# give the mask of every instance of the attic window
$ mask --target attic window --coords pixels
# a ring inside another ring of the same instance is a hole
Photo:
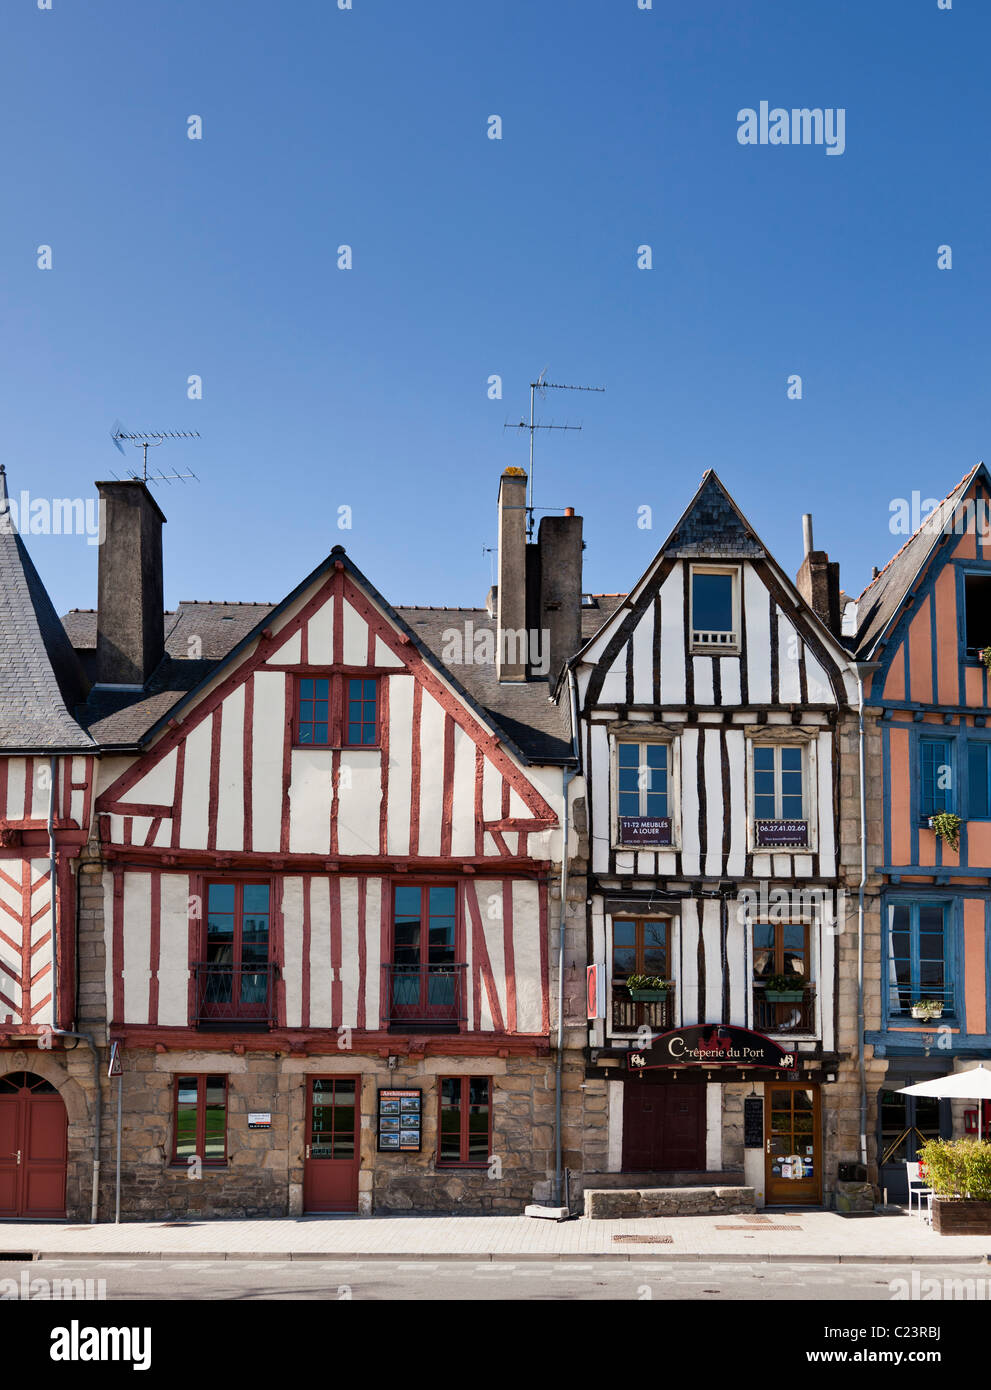
[[[965,642],[969,652],[976,656],[979,652],[991,645],[991,574],[966,574],[965,579],[965,613],[966,635]]]
[[[726,566],[693,565],[691,569],[691,643],[693,651],[717,654],[722,651],[738,651],[740,599],[739,591],[740,575],[738,567]]]
[[[581,596],[581,606],[584,608],[596,608],[599,606],[595,595],[588,593],[583,593]]]

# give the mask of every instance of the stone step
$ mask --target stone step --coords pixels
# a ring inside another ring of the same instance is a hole
[[[730,1187],[744,1185],[744,1174],[742,1169],[734,1170],[692,1171],[663,1171],[587,1172],[581,1173],[581,1185],[583,1189],[634,1188],[712,1187]]]
[[[584,1193],[584,1216],[589,1219],[613,1219],[617,1218],[754,1213],[756,1209],[754,1188],[742,1186],[682,1186],[659,1188],[587,1188]]]

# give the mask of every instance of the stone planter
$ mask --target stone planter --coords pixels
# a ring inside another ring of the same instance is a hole
[[[991,1235],[991,1201],[977,1201],[965,1199],[943,1198],[934,1196],[932,1200],[932,1228],[937,1234],[956,1235]]]

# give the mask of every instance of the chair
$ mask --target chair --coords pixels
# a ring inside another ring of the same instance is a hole
[[[931,1222],[931,1216],[933,1189],[927,1186],[921,1176],[921,1165],[918,1161],[914,1162],[906,1161],[909,1199],[909,1211],[911,1215],[913,1194],[918,1198],[919,1216],[921,1220],[923,1216],[922,1199],[926,1197],[926,1204],[925,1219]]]

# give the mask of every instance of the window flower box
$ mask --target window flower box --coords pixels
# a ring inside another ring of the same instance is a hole
[[[631,975],[626,982],[629,993],[632,1000],[639,1003],[660,1002],[665,1000],[671,987],[671,982],[657,977],[641,975]]]

